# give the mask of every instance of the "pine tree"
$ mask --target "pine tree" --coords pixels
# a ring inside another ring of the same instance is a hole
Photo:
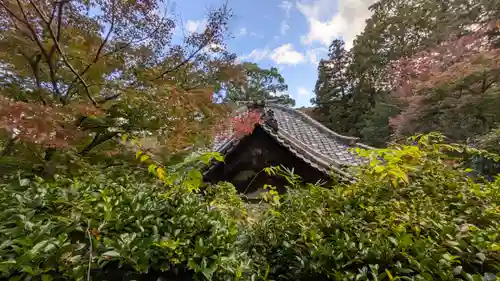
[[[345,45],[343,41],[336,39],[331,44],[329,50],[328,58],[321,60],[318,66],[318,79],[315,86],[315,95],[317,96],[310,101],[317,106],[317,113],[319,117],[327,126],[336,131],[347,134],[350,130],[349,125],[350,117],[348,114],[352,101],[352,82],[347,71],[347,67],[350,61],[350,53],[345,50]]]

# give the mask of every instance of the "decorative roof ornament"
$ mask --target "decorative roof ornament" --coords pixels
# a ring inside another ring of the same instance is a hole
[[[270,110],[271,109],[266,109],[263,115],[264,124],[269,126],[269,127],[273,129],[274,132],[277,132],[279,127],[278,124],[278,123],[274,115],[274,111]]]

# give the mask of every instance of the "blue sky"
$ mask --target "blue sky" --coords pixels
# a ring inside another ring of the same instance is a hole
[[[240,61],[249,61],[258,63],[262,67],[266,68],[273,66],[279,69],[289,87],[288,93],[296,100],[296,107],[311,105],[309,101],[314,95],[313,91],[317,76],[317,63],[321,58],[326,56],[329,44],[335,38],[343,38],[346,42],[346,46],[350,48],[353,38],[363,30],[365,21],[370,15],[368,7],[375,0],[228,0],[229,6],[232,10],[234,16],[230,23],[230,30],[234,38],[227,41],[228,49],[237,54]],[[181,20],[185,32],[192,32],[203,28],[205,17],[209,8],[219,7],[225,0],[173,0],[172,12]]]

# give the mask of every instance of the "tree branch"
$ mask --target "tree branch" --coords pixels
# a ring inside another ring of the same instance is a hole
[[[30,1],[30,2],[42,19],[46,24],[48,29],[51,37],[63,61],[63,62],[78,79],[84,87],[87,95],[95,107],[98,107],[98,105],[91,95],[89,88],[86,82],[83,78],[75,69],[69,62],[62,49],[57,38],[57,36],[51,26],[49,22],[47,22],[38,6],[31,0]]]
[[[114,29],[115,25],[115,1],[113,1],[111,22],[110,24],[110,28],[105,38],[101,43],[98,49],[93,61],[89,64],[86,67],[79,75],[83,77],[88,70],[101,58],[100,55],[104,47],[107,43]],[[71,83],[66,92],[66,101],[67,103],[70,97],[71,97],[70,92],[74,86],[79,77],[75,77],[75,78]],[[106,54],[101,57],[108,55]]]
[[[161,78],[167,74],[174,71],[178,69],[189,62],[192,58],[200,52],[203,48],[207,46],[206,44],[205,44],[201,46],[187,58],[175,66],[171,68],[166,70],[159,75],[155,78],[152,80],[157,80]]]
[[[0,1],[0,6],[4,8],[9,14],[19,21],[25,24],[26,25],[28,25],[28,23],[24,21],[16,15],[13,11],[9,9],[5,3],[1,2]]]
[[[36,54],[32,57],[31,58],[26,55],[22,50],[20,50],[21,54],[27,59],[29,64],[32,69],[33,74],[34,76],[37,89],[36,90],[43,105],[47,105],[42,95],[41,90],[42,92],[42,87],[40,77],[40,73],[39,64],[42,58],[41,54],[36,55]]]
[[[62,8],[63,2],[59,2],[59,4],[58,6],[57,4],[58,2],[56,1],[53,6],[52,13],[48,21],[51,25],[55,16],[56,10],[58,11],[58,28],[60,28],[60,20],[62,17]],[[49,52],[49,57],[52,58],[56,50],[56,48],[54,44],[51,48],[51,49]],[[56,8],[59,6],[59,9]]]
[[[81,155],[85,155],[89,153],[92,149],[109,140],[113,138],[119,134],[119,132],[110,132],[104,135],[100,135],[102,134],[99,132],[94,136],[94,138],[91,143],[84,148],[79,154]]]
[[[174,71],[178,69],[189,62],[192,59],[204,48],[208,45],[213,38],[214,36],[214,32],[212,32],[209,36],[209,38],[202,44],[189,56],[178,64],[171,68],[166,70],[159,75],[154,79],[152,80],[157,80],[161,78],[167,74]]]
[[[110,27],[108,32],[105,38],[99,47],[95,57],[93,61],[95,63],[98,61],[100,54],[105,45],[108,41],[114,29],[115,21],[115,1],[113,0],[112,5],[112,11]]]
[[[55,93],[58,97],[59,99],[61,98],[61,94],[58,87],[57,83],[57,79],[55,75],[54,65],[53,64],[49,55],[43,46],[36,32],[31,24],[30,24],[21,2],[19,1],[21,0],[16,0],[24,19],[23,23],[24,23],[31,33],[34,41],[39,48],[41,52],[46,60],[49,67],[49,72],[52,84],[53,89]]]

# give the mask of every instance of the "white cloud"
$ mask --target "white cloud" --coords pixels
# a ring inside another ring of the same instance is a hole
[[[256,62],[260,61],[267,57],[270,53],[270,50],[266,48],[264,49],[256,49],[252,50],[249,54],[238,57],[238,60],[241,61],[245,61],[250,60]]]
[[[280,28],[280,32],[281,36],[287,35],[286,34],[287,32],[290,27],[290,26],[287,21],[291,18],[290,17],[291,10],[293,7],[292,3],[289,1],[284,0],[277,6],[280,8],[284,11],[285,15],[285,18],[281,21]]]
[[[242,28],[240,28],[237,34],[239,36],[244,36],[248,34],[248,32],[246,28],[244,27]]]
[[[287,32],[290,27],[286,21],[287,20],[283,20],[280,25],[280,33],[282,36],[286,35]]]
[[[258,36],[257,33],[254,32],[250,32],[250,36],[257,37]]]
[[[207,25],[207,20],[205,19],[201,20],[188,20],[185,25],[186,29],[189,33],[202,32],[203,32]]]
[[[323,54],[325,54],[329,51],[328,50],[327,48],[319,47],[321,48],[316,48],[310,49],[306,51],[306,56],[310,63],[315,64],[313,65],[318,65],[320,60],[320,56]]]
[[[312,97],[312,93],[304,87],[298,87],[297,92],[298,93],[298,97],[304,98],[308,98]]]
[[[208,45],[201,51],[208,53],[209,54],[213,54],[221,51],[225,49],[225,46],[219,44],[213,43],[212,43]]]
[[[288,43],[271,50],[269,48],[257,49],[252,50],[249,54],[238,57],[238,61],[252,61],[256,62],[260,61],[264,59],[269,59],[278,65],[295,65],[306,61],[306,56],[303,54],[295,50],[292,44]]]
[[[309,25],[309,30],[307,34],[302,37],[302,43],[309,45],[316,42],[328,47],[333,39],[342,37],[346,44],[346,48],[352,47],[352,43],[355,38],[364,28],[366,19],[370,17],[371,13],[367,8],[377,0],[340,0],[336,1],[326,0],[302,0],[296,3],[297,9],[306,17]]]
[[[271,60],[278,64],[282,64],[295,65],[299,63],[301,63],[305,61],[305,56],[301,53],[295,50],[292,44],[285,44],[275,49],[271,52],[269,56]]]

